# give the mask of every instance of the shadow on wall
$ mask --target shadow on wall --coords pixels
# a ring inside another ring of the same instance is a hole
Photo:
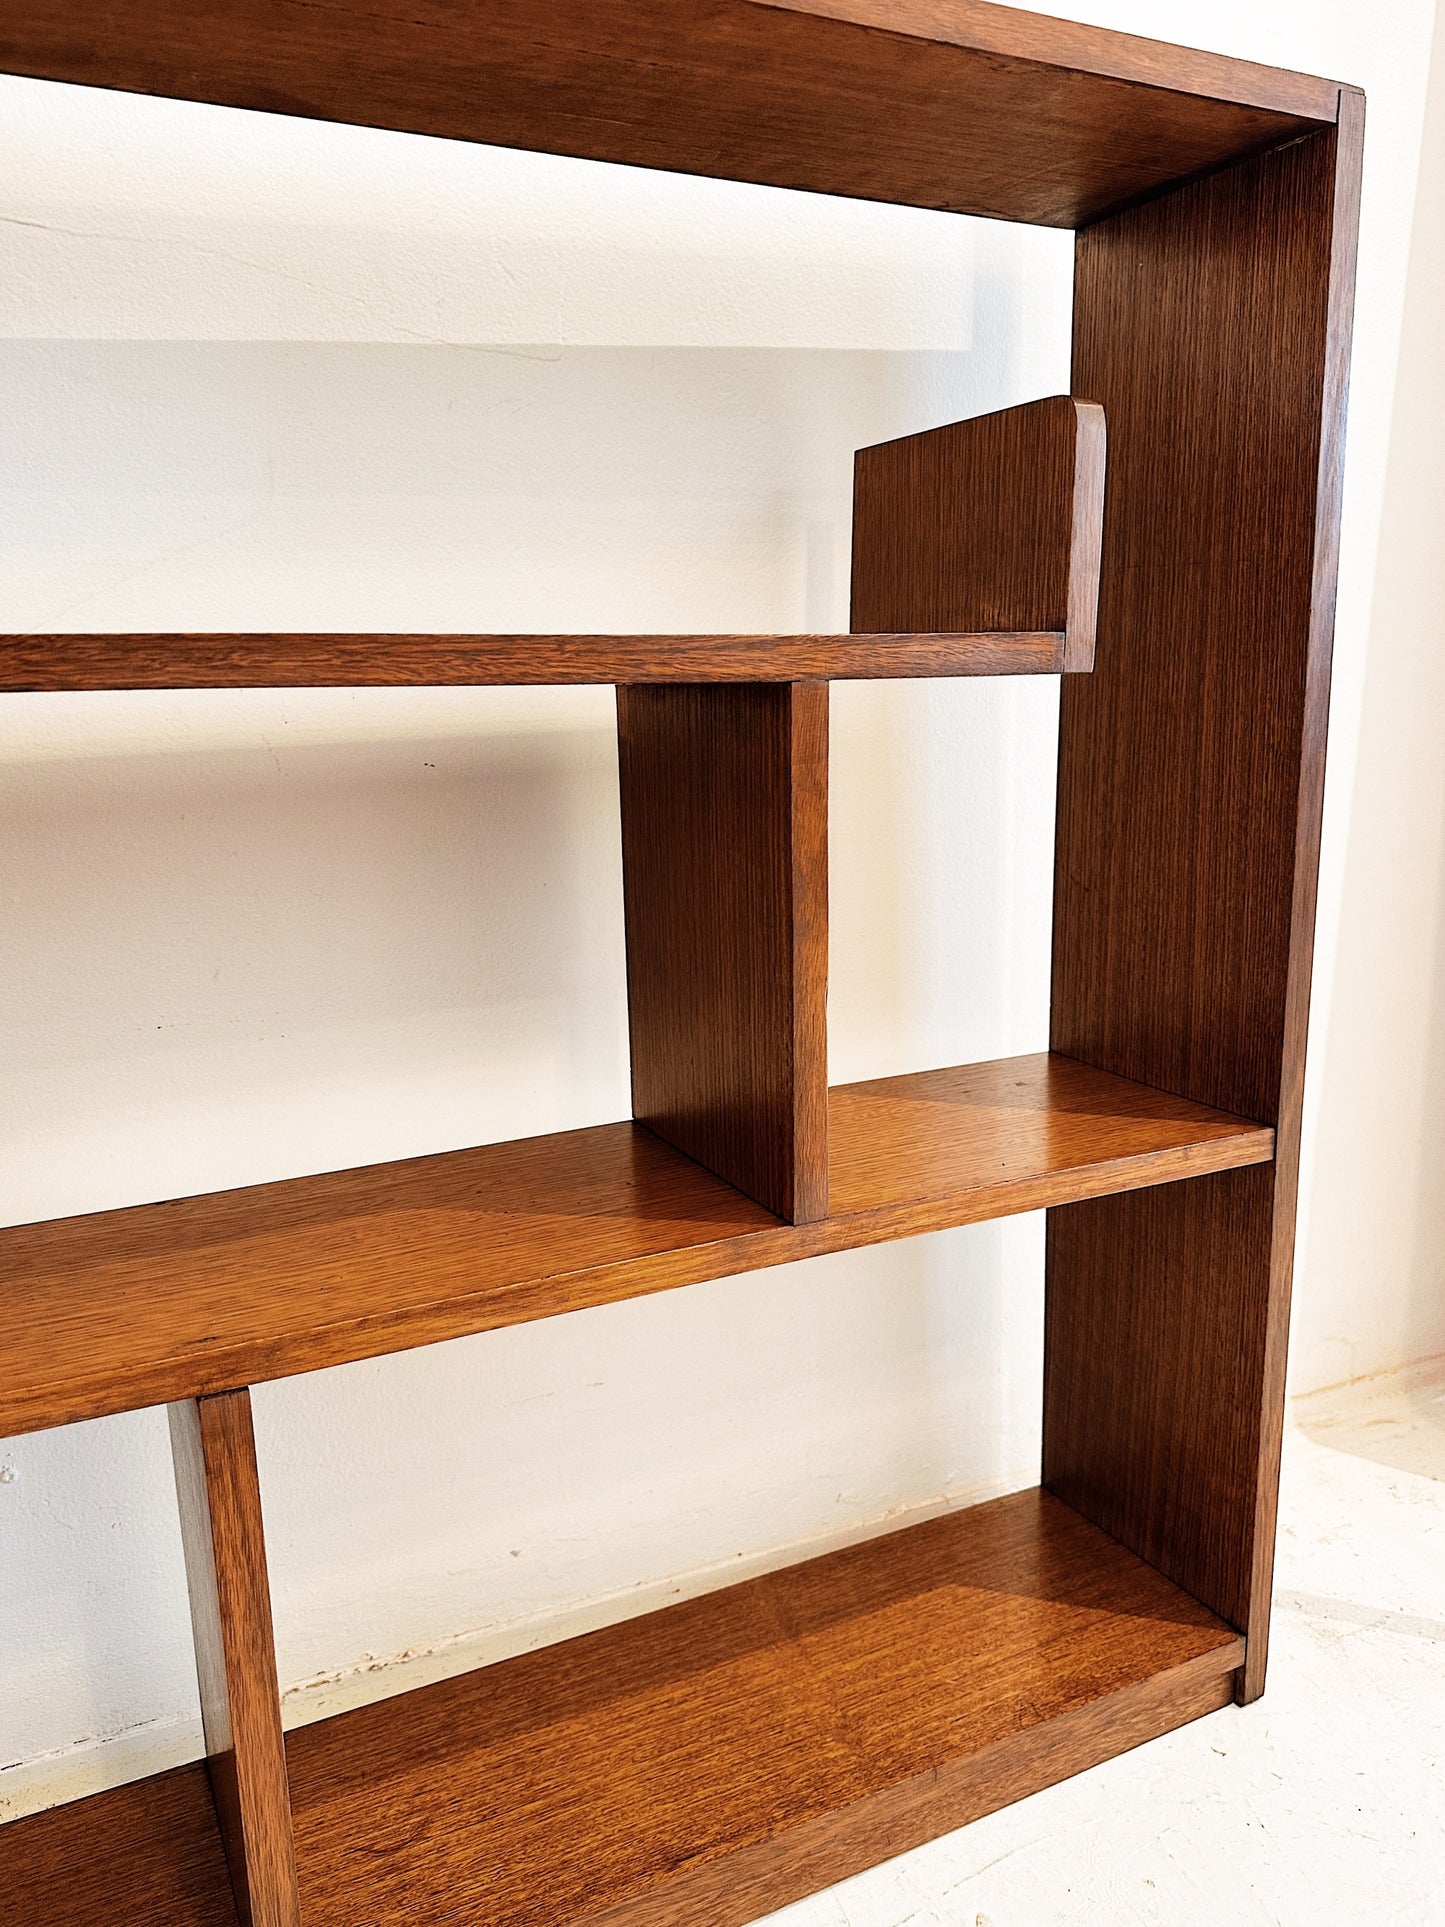
[[[613,711],[608,692],[432,691],[13,698],[0,701],[0,803],[16,832],[7,840],[9,997],[0,1019],[6,1219],[44,1217],[614,1118],[628,1110]],[[865,442],[1018,397],[1008,351],[1019,291],[999,275],[978,290],[973,354],[638,349],[515,351],[238,344],[10,344],[0,355],[10,378],[9,627],[846,628],[853,448]],[[834,706],[833,1065],[841,1080],[1032,1048],[1043,1041],[1056,687],[1047,681],[840,688]]]
[[[572,730],[497,733],[509,707],[487,699],[450,704],[451,733],[352,743],[286,742],[295,708],[272,697],[238,699],[260,735],[280,744],[8,766],[0,779],[11,839],[4,1121],[0,1129],[11,1221],[232,1185],[557,1128],[626,1111],[625,992],[622,981],[621,880],[610,696],[597,691]],[[456,729],[470,708],[475,734]]]

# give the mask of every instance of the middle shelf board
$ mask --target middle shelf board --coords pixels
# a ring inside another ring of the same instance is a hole
[[[676,635],[485,635],[300,633],[50,634],[0,636],[0,693],[200,688],[564,685],[658,683],[775,682],[1059,674],[1065,670],[1066,638],[1062,630],[956,634]]]
[[[1273,1131],[1053,1054],[1044,1053],[839,1087],[830,1092],[830,1216],[808,1225],[788,1225],[640,1126],[625,1122],[219,1193],[0,1230],[0,1437],[245,1385],[803,1258],[1268,1161],[1273,1155]]]

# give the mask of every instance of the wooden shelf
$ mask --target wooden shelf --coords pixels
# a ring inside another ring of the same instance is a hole
[[[0,635],[0,692],[191,688],[607,684],[788,681],[1057,674],[1080,665],[1066,661],[1063,630],[972,634],[704,635],[639,635],[153,634]]]
[[[1272,1131],[1060,1057],[1043,1054],[836,1088],[831,1094],[831,1215],[815,1224],[787,1225],[640,1126],[628,1122],[189,1199],[0,1230],[0,1268],[8,1314],[0,1339],[0,1436],[242,1385],[805,1257],[1268,1161]]]
[[[716,0],[701,11],[693,0],[530,0],[530,5],[456,4],[419,8],[410,0],[317,6],[302,0],[148,0],[141,11],[115,0],[8,0],[0,24],[0,71],[1071,228],[1261,149],[1280,146],[1335,120],[1340,90],[1331,82],[968,0]]]
[[[405,1920],[411,1927],[557,1927],[586,1921],[616,1927],[734,1927],[1227,1703],[1244,1650],[1241,1636],[1068,1507],[1036,1490],[952,1515],[625,1624],[293,1732],[286,1741],[304,1927]],[[203,1768],[198,1765],[14,1825],[0,1857],[0,1917],[34,1927],[93,1927],[124,1894],[126,1927],[234,1927],[224,1861]]]
[[[249,1927],[484,1920],[492,1927],[730,1927],[1218,1705],[1263,1692],[1267,1654],[1364,121],[1358,90],[965,0],[226,0],[6,0],[0,71],[1077,229],[1071,393],[884,443],[856,457],[851,635],[771,637],[65,636],[0,638],[0,688],[12,690],[516,682],[617,682],[634,1122],[0,1232],[0,1434],[169,1401],[211,1782],[191,1770],[3,1830],[0,1918],[59,1927],[125,1914],[129,1927],[235,1927],[224,1865]],[[298,1734],[282,1744],[249,1384],[708,1278],[1047,1206],[1042,1496],[1023,1495]],[[1066,672],[1062,689],[1050,1037],[1055,1053],[826,1090],[828,678]]]

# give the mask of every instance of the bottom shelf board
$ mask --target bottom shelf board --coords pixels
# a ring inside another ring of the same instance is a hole
[[[287,1743],[305,1927],[456,1926],[736,1927],[1228,1703],[1245,1643],[1231,1628],[1058,1500],[1037,1489],[953,1514],[644,1617],[295,1731]],[[235,1927],[204,1769],[192,1767],[0,1828],[0,1921],[35,1927],[88,1927],[124,1917],[127,1927]]]

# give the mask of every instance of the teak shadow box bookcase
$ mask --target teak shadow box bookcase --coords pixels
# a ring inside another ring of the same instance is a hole
[[[1260,1694],[1265,1675],[1364,108],[1355,89],[962,0],[6,0],[0,71],[1077,229],[1073,394],[901,440],[858,457],[852,631],[847,636],[48,635],[0,639],[5,690],[585,681],[617,684],[635,1122],[0,1232],[0,1434],[169,1403],[209,1761],[0,1829],[3,1927],[373,1927],[734,1926],[1213,1709]],[[251,1383],[825,1252],[1048,1207],[1042,1485],[282,1737],[249,1396]],[[827,682],[836,677],[1063,674],[1050,1053],[828,1090],[825,1047]]]

